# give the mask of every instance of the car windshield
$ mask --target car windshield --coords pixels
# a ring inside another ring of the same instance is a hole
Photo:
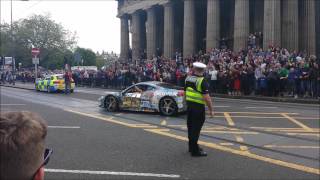
[[[181,87],[168,83],[161,83],[157,84],[157,85],[163,88],[173,89],[178,90],[183,90],[183,87]]]

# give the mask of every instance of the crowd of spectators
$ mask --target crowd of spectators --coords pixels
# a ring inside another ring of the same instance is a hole
[[[232,95],[253,95],[276,96],[311,97],[318,98],[320,93],[319,60],[314,56],[308,56],[304,53],[295,51],[291,52],[284,48],[269,46],[268,50],[263,50],[256,44],[257,40],[255,35],[251,34],[248,39],[248,48],[237,52],[232,51],[226,48],[218,49],[213,49],[207,53],[200,52],[191,57],[183,59],[178,52],[175,59],[166,59],[162,57],[156,56],[151,60],[145,60],[138,63],[117,63],[105,69],[96,72],[92,71],[74,71],[73,76],[77,84],[92,86],[102,86],[108,88],[116,88],[121,89],[137,82],[146,81],[162,81],[172,83],[183,87],[186,76],[191,73],[192,67],[192,63],[196,61],[202,62],[208,65],[205,76],[210,84],[211,92]]]
[[[201,51],[191,57],[185,58],[181,58],[181,54],[177,53],[175,58],[171,59],[166,59],[157,55],[151,60],[142,60],[138,62],[128,62],[124,63],[116,62],[109,66],[97,71],[91,70],[73,70],[72,75],[77,86],[83,86],[100,87],[118,89],[122,89],[134,83],[145,81],[161,81],[183,86],[186,76],[192,72],[192,63],[196,61],[202,62],[208,65],[205,77],[210,84],[211,93],[229,94],[233,96],[242,95],[286,96],[299,97],[311,97],[318,98],[320,94],[319,59],[314,56],[309,56],[305,53],[296,51],[290,52],[286,48],[275,47],[270,45],[268,49],[264,50],[257,45],[257,40],[255,35],[251,34],[248,39],[248,48],[235,52],[225,48],[216,48],[206,53]],[[32,72],[28,73],[21,73],[18,78],[23,80],[32,78]],[[54,73],[64,73],[58,70]]]
[[[0,84],[6,84],[6,83],[10,84],[14,84],[15,81],[19,81],[23,83],[28,82],[34,82],[35,78],[34,75],[35,77],[34,69],[30,68],[21,68],[21,69],[15,72],[14,73],[11,69],[9,70],[1,70],[0,73]],[[47,70],[43,69],[45,68],[42,68],[38,69],[38,78],[42,78],[46,76],[48,74],[62,74],[65,72],[62,70],[53,70],[55,71]]]

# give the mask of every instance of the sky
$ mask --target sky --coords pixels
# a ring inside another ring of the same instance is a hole
[[[77,42],[80,47],[92,49],[95,53],[97,51],[101,52],[104,51],[120,53],[120,19],[116,17],[117,13],[117,2],[114,0],[33,0],[25,1],[13,0],[12,6],[13,12],[13,21],[28,17],[34,14],[40,14],[45,15],[49,13],[52,19],[57,23],[61,23],[64,28],[72,32],[76,32],[78,37]],[[1,6],[1,22],[5,22],[10,23],[11,11],[10,12],[11,6],[10,0],[0,0]]]

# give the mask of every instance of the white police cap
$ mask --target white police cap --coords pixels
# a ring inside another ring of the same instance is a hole
[[[195,62],[194,64],[193,62],[193,67],[198,68],[205,69],[206,67],[206,65],[200,62]]]

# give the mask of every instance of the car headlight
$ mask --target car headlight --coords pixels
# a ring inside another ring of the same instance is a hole
[[[104,96],[101,96],[98,100],[98,101],[102,101],[104,98]]]

